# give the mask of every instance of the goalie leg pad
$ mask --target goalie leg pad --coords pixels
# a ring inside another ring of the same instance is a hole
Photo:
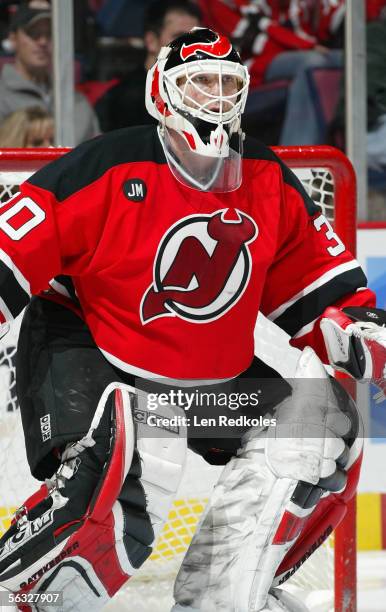
[[[312,350],[304,350],[296,372],[301,384],[294,383],[293,396],[279,404],[276,413],[278,417],[276,432],[262,428],[250,430],[244,438],[241,450],[226,466],[214,491],[177,576],[174,594],[178,609],[190,606],[192,610],[245,612],[264,609],[276,571],[285,556],[295,543],[323,493],[330,485],[333,490],[343,490],[346,485],[346,476],[343,469],[348,457],[347,444],[343,438],[352,435],[352,425],[348,414],[342,412],[342,418],[328,418],[339,413],[337,400],[324,368]],[[305,503],[300,507],[296,495],[304,484],[306,488]],[[303,383],[307,371],[310,375],[308,386]]]
[[[309,612],[309,608],[304,605],[301,601],[288,592],[282,589],[276,588],[272,588],[269,593],[266,606],[259,612]]]
[[[139,392],[125,385],[114,384],[109,386],[97,409],[101,413],[101,406],[113,403],[114,424],[112,449],[108,458],[90,470],[96,478],[95,492],[88,504],[85,514],[79,520],[73,519],[58,527],[59,516],[44,534],[56,545],[41,558],[42,546],[33,549],[35,556],[23,570],[10,565],[0,578],[4,586],[20,592],[44,592],[48,590],[63,592],[63,612],[81,612],[100,609],[141,565],[151,553],[153,541],[163,525],[182,476],[186,452],[186,432],[153,428],[141,421],[137,403]],[[63,462],[59,472],[64,486],[58,489],[66,504],[70,502],[69,487],[71,482],[74,495],[79,492],[76,488],[76,479],[82,472],[82,463],[78,463],[76,472],[71,476],[71,466]],[[50,495],[46,485],[28,500],[27,523],[31,529],[32,519]],[[77,442],[66,454],[88,466],[82,454],[77,453],[82,444]],[[164,407],[162,417],[166,419],[175,416],[173,408]],[[137,448],[134,451],[134,434],[131,413],[136,420]],[[96,451],[97,443],[90,448],[83,439],[84,453]],[[94,433],[98,441],[98,428],[94,419],[89,434]],[[22,546],[18,552],[21,563],[25,565],[24,550]],[[104,462],[107,466],[100,477],[100,470]],[[16,530],[16,536],[22,534]]]
[[[15,592],[38,591],[48,573],[57,573],[59,564],[74,567],[75,557],[91,565],[106,593],[115,591],[129,576],[115,563],[114,567],[106,565],[106,558],[100,567],[92,552],[98,551],[100,559],[113,541],[114,522],[112,510],[132,461],[134,446],[134,429],[132,417],[133,388],[113,382],[104,392],[98,404],[89,432],[80,441],[68,446],[62,456],[62,462],[54,477],[46,482],[37,493],[33,495],[17,513],[13,524],[0,540],[0,582],[6,588]],[[110,438],[98,435],[103,416],[107,410],[111,416]]]
[[[360,414],[351,397],[337,380],[332,379],[333,388],[342,412],[350,419],[351,429],[345,437],[348,447],[348,452],[341,465],[344,469],[347,480],[345,488],[341,491],[335,492],[327,492],[318,486],[311,487],[305,483],[299,483],[293,499],[299,507],[309,506],[314,496],[324,494],[313,511],[300,527],[300,534],[284,558],[277,571],[273,582],[275,586],[282,584],[292,576],[311,555],[330,535],[343,519],[347,510],[347,504],[352,498],[356,492],[360,475],[363,453],[363,425]],[[294,519],[290,515],[287,519],[289,524]],[[286,530],[282,527],[282,533]]]
[[[253,579],[257,565],[261,573],[266,573],[265,563],[263,558],[266,542],[272,539],[280,521],[281,509],[288,504],[297,483],[293,480],[276,478],[269,469],[264,458],[265,432],[260,428],[256,433],[254,453],[250,449],[231,459],[225,467],[211,497],[182,564],[175,583],[174,596],[178,605],[172,610],[203,610],[213,612],[217,610],[247,612],[250,588],[243,596],[240,592],[240,583],[246,575]],[[268,587],[260,604],[260,608],[265,604],[268,592]],[[279,563],[281,558],[277,558],[275,568]],[[260,609],[256,606],[248,609]],[[274,558],[268,561],[274,563]]]
[[[151,553],[153,543],[167,518],[171,503],[174,498],[182,476],[186,452],[186,438],[179,432],[170,432],[169,437],[155,437],[154,428],[149,432],[146,424],[141,423],[138,427],[137,449],[134,453],[133,463],[118,498],[109,516],[98,526],[101,532],[96,531],[94,523],[88,530],[74,534],[73,538],[82,544],[68,565],[66,558],[58,568],[49,574],[39,589],[63,592],[65,600],[62,612],[88,612],[91,606],[96,610],[101,608],[129,577],[133,575]],[[163,417],[172,416],[168,407],[164,407]]]

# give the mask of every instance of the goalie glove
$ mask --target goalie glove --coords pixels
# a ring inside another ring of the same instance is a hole
[[[386,312],[382,309],[359,307],[348,307],[341,310],[334,307],[328,307],[325,312],[320,324],[324,339],[330,363],[336,369],[347,373],[359,381],[369,380],[377,385],[381,391],[375,396],[376,402],[382,402],[386,397]]]

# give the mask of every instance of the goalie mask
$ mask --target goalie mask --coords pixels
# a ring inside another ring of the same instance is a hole
[[[241,115],[244,109],[249,85],[249,75],[238,54],[226,37],[206,28],[196,28],[181,36],[162,48],[154,65],[148,72],[146,87],[146,107],[149,113],[159,121],[159,133],[169,166],[176,178],[185,185],[204,191],[225,192],[237,189],[241,183],[241,160],[242,146]]]

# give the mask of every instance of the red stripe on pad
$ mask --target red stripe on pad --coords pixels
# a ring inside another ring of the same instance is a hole
[[[309,516],[301,518],[293,514],[288,511],[285,511],[272,543],[277,545],[281,545],[291,541],[298,536],[302,529],[302,528],[308,517]]]

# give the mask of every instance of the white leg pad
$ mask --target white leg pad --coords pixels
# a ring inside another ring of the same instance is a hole
[[[260,448],[253,453],[249,450],[230,460],[223,472],[211,498],[182,565],[175,584],[175,599],[181,606],[207,612],[247,612],[260,609],[265,605],[268,591],[272,582],[272,568],[277,566],[290,546],[269,546],[281,520],[284,509],[289,503],[298,481],[276,478],[266,465],[263,438]]]
[[[251,612],[286,609],[284,600],[269,594],[276,571],[281,562],[298,538],[306,518],[312,514],[319,499],[318,495],[308,503],[297,503],[297,497],[293,495],[300,481],[313,486],[329,479],[332,487],[345,487],[345,473],[337,468],[337,460],[346,449],[342,437],[350,432],[350,420],[344,415],[340,416],[340,409],[325,370],[312,349],[305,349],[300,357],[291,396],[279,404],[276,410],[277,427],[251,429],[245,436],[237,457],[233,457],[224,469],[188,550],[176,580],[174,593],[176,605],[172,612],[190,610],[204,612]],[[294,611],[303,609],[294,607]]]

